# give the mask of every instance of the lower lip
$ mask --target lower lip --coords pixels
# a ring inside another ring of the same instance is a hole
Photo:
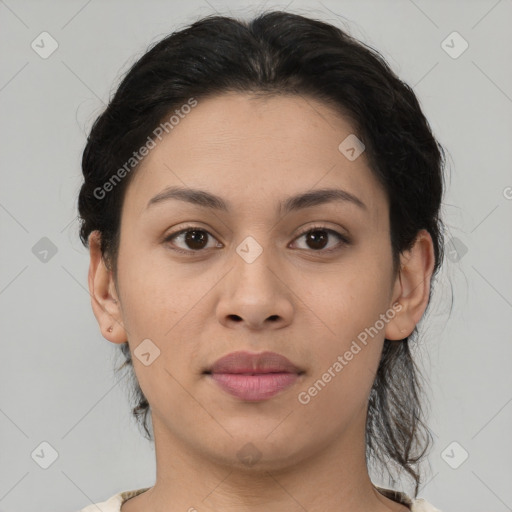
[[[255,401],[264,400],[272,397],[293,385],[300,376],[294,373],[270,373],[253,375],[241,374],[219,374],[210,374],[210,376],[223,390],[232,395],[243,400],[250,401]]]

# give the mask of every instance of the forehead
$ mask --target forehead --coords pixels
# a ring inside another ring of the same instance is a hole
[[[361,199],[369,207],[371,214],[379,216],[387,206],[384,192],[369,167],[364,151],[354,160],[350,160],[339,147],[349,137],[358,136],[351,123],[327,105],[315,99],[299,95],[280,95],[264,97],[238,93],[227,93],[202,100],[187,114],[181,116],[179,122],[160,140],[156,139],[156,145],[140,164],[126,193],[124,205],[142,213],[150,199],[170,185],[206,190],[216,195],[224,197],[232,204],[247,208],[261,206],[262,202],[277,202],[291,195],[319,188],[341,188]]]

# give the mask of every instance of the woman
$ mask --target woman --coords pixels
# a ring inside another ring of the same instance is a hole
[[[418,336],[417,325],[427,309],[435,275],[443,260],[443,227],[439,214],[443,191],[444,150],[435,139],[412,90],[396,77],[380,55],[332,25],[286,12],[268,12],[247,23],[226,17],[209,16],[160,41],[131,67],[107,107],[94,123],[82,158],[84,182],[80,192],[81,240],[90,250],[89,286],[93,310],[104,338],[120,346],[134,379],[138,402],[133,410],[151,440],[147,422],[149,411],[156,450],[157,478],[154,487],[122,492],[83,511],[119,512],[226,511],[437,511],[430,503],[417,497],[421,479],[418,465],[427,452],[431,437],[423,419],[419,378],[409,348]],[[375,485],[369,473],[379,466],[391,475],[411,477],[413,495]]]

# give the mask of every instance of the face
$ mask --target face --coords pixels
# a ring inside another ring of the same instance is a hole
[[[245,450],[254,450],[269,469],[300,462],[323,448],[363,437],[367,399],[378,367],[384,339],[406,338],[424,311],[426,286],[416,304],[407,307],[402,280],[393,275],[388,200],[369,167],[364,152],[353,161],[338,149],[342,141],[354,131],[352,125],[321,102],[299,96],[282,96],[263,99],[241,94],[225,94],[201,101],[146,156],[127,189],[123,205],[116,288],[109,284],[110,294],[118,300],[116,307],[109,303],[107,308],[118,321],[108,338],[117,344],[129,340],[136,376],[151,407],[155,431],[167,444],[185,446],[192,452],[218,462],[237,464]],[[222,356],[235,351],[276,352],[288,358],[301,371],[286,388],[268,398],[251,400],[234,396],[203,372]],[[151,201],[170,187],[200,190],[219,197],[226,208],[176,197]],[[290,198],[324,189],[342,191],[316,200],[286,203]]]

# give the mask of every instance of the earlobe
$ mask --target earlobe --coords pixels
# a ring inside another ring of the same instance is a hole
[[[112,272],[108,269],[102,256],[100,247],[101,233],[95,229],[89,236],[90,266],[89,264],[88,282],[92,308],[103,336],[108,340],[114,343],[122,343],[126,341],[127,337],[123,322],[119,301],[116,292]]]
[[[435,262],[434,246],[430,233],[423,228],[418,234],[412,248],[401,255],[400,269],[397,275],[393,292],[393,304],[399,302],[401,307],[394,317],[386,326],[385,337],[391,340],[400,340],[409,336],[421,319],[428,304],[430,289],[431,277]]]

